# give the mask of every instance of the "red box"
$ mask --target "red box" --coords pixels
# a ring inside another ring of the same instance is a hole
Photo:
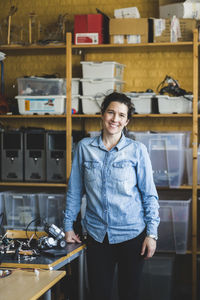
[[[75,15],[74,18],[74,42],[76,45],[76,34],[79,33],[97,33],[98,35],[98,44],[102,44],[103,42],[103,18],[102,14],[89,14],[85,15]]]

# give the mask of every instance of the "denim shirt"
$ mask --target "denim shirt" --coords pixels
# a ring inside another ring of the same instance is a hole
[[[159,209],[157,192],[153,180],[152,169],[150,159],[146,147],[141,143],[128,138],[123,135],[117,145],[108,151],[104,145],[101,136],[90,138],[85,138],[79,142],[76,149],[72,165],[71,175],[69,180],[64,221],[64,227],[65,231],[73,230],[73,222],[76,218],[80,210],[82,197],[86,193],[86,213],[83,221],[83,225],[87,232],[98,242],[102,242],[107,232],[110,245],[111,244],[119,243],[133,238],[137,236],[146,228],[147,235],[151,234],[157,236],[157,229],[160,221],[158,210]]]

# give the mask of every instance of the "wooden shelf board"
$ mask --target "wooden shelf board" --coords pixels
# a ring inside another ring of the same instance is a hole
[[[15,44],[7,45],[0,45],[0,50],[40,50],[57,49],[66,49],[66,45],[62,43],[55,44],[51,43],[52,44],[42,45],[35,44],[29,45],[19,45]]]
[[[172,43],[168,42],[164,43],[147,43],[129,44],[107,44],[89,45],[72,45],[72,49],[95,48],[122,48],[139,47],[152,47],[169,46],[175,47],[180,46],[192,46],[193,44],[192,40],[191,42],[180,42]]]
[[[182,185],[179,187],[173,187],[171,188],[166,186],[166,187],[157,186],[156,188],[160,190],[161,190],[165,189],[163,190],[170,189],[192,189],[192,186],[188,185]]]
[[[0,115],[0,119],[27,119],[36,118],[45,119],[58,118],[65,119],[66,117],[66,115],[62,114],[64,115],[38,115],[32,114],[34,115]]]
[[[108,44],[88,45],[72,45],[72,49],[81,49],[86,48],[84,49],[97,48],[120,48],[141,47],[154,47],[169,46],[174,47],[181,46],[192,46],[194,42],[190,41],[192,42],[180,42],[172,43],[168,42],[164,43],[149,43],[129,44]],[[43,45],[34,44],[30,45],[20,45],[16,44],[6,45],[0,45],[0,50],[39,50],[60,49],[65,49],[66,47],[67,46],[63,43],[59,43],[55,44],[53,43],[49,43],[51,44]]]
[[[29,119],[36,118],[45,119],[58,118],[65,119],[66,117],[66,115],[64,114],[62,115],[0,115],[0,119],[10,119],[8,118],[15,119]],[[135,118],[192,118],[192,114],[136,114],[132,117]],[[72,118],[100,118],[101,116],[101,114],[95,114],[97,115],[91,114],[74,114],[73,113]],[[197,116],[200,118],[200,115]]]
[[[186,118],[192,118],[192,114],[135,114],[134,113],[133,118]],[[73,113],[72,118],[100,118],[101,116],[101,114],[94,115],[92,114],[74,114]]]

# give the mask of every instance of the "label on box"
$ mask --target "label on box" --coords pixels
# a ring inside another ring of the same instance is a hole
[[[117,44],[124,44],[124,35],[114,35],[114,43]]]
[[[127,43],[130,44],[141,43],[141,35],[127,35]]]
[[[75,36],[75,44],[98,44],[99,42],[99,34],[97,33],[76,33]]]
[[[43,98],[34,99],[30,99],[26,98],[25,101],[25,111],[36,112],[44,112],[42,111],[48,112],[52,111],[51,112],[55,111],[55,99],[53,98],[47,98],[41,99]]]
[[[165,23],[165,19],[155,19],[154,22],[154,32],[156,33],[154,33],[156,37],[159,36],[161,36],[163,31],[166,29]]]

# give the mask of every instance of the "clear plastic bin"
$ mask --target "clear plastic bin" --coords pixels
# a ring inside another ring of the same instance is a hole
[[[177,114],[184,113],[192,113],[192,104],[193,95],[186,95],[187,99],[186,98],[182,96],[176,97],[172,97],[165,95],[157,95],[158,101],[159,112],[162,114],[168,114],[179,113]]]
[[[131,98],[131,100],[134,105],[135,109],[135,113],[140,114],[149,114],[153,111],[151,111],[152,105],[151,101],[153,96],[155,96],[155,93],[126,93],[127,96]]]
[[[104,97],[100,97],[84,96],[80,96],[82,103],[82,110],[84,114],[96,114],[101,112],[101,105],[104,99]]]
[[[129,132],[129,136],[141,142],[146,146],[149,153],[152,165],[153,171],[154,181],[157,186],[179,187],[180,185],[184,183],[185,165],[185,148],[189,145],[190,137],[190,133],[187,132],[183,133],[172,132],[170,133],[155,133],[133,132]]]
[[[4,196],[3,197],[4,193],[5,192],[1,192],[0,195],[0,214],[3,213],[5,213],[5,209]]]
[[[151,259],[145,260],[144,265],[142,276],[142,282],[140,290],[140,299],[145,300],[170,300],[172,299],[174,270],[174,265],[175,259],[174,255],[154,255]]]
[[[162,251],[169,252],[173,251],[179,254],[185,254],[188,249],[189,236],[191,236],[191,230],[190,232],[191,226],[190,222],[191,212],[191,200],[185,192],[180,194],[176,194],[172,191],[166,192],[159,192],[159,201],[160,207],[159,212],[161,221],[158,230],[157,251]]]
[[[18,103],[19,113],[23,115],[28,115],[39,114],[43,115],[44,114],[59,114],[57,115],[63,114],[65,110],[65,106],[66,98],[65,96],[16,96],[15,98],[17,99]]]
[[[175,255],[171,254],[167,254],[163,255],[155,254],[152,258],[144,261],[144,265],[142,273],[141,283],[139,293],[139,299],[144,300],[172,300],[173,286],[175,259]],[[119,300],[118,289],[117,285],[118,277],[118,269],[116,266],[114,277],[114,281],[112,295],[111,300]]]
[[[152,165],[154,181],[156,185],[157,186],[178,187],[184,183],[185,160],[185,150],[180,149],[178,150],[165,148],[167,149],[161,149],[156,150],[150,149],[150,157]]]
[[[4,233],[2,232],[3,230],[3,226],[5,223],[6,216],[5,215],[5,203],[4,198],[3,196],[4,192],[1,192],[0,195],[0,234]]]
[[[191,185],[193,184],[193,150],[192,148],[188,148],[187,150],[186,148],[186,160],[187,172],[188,184]],[[200,184],[200,147],[198,150],[198,165],[197,176],[198,174],[197,184]]]
[[[154,133],[148,132],[137,132],[129,131],[128,133],[129,137],[136,140],[141,142],[146,146],[148,151],[153,147],[153,149],[162,149],[167,147],[170,149],[178,150],[182,148],[188,148],[190,143],[190,138],[191,132],[158,132]]]
[[[22,78],[17,78],[18,90],[18,95],[29,96],[38,96],[59,95],[63,95],[63,91],[67,89],[63,86],[65,85],[64,79],[60,78],[50,78],[36,77],[32,76],[34,77]]]
[[[125,65],[112,61],[104,61],[100,62],[88,61],[81,61],[82,67],[83,78],[115,78],[122,79],[123,77],[124,69]]]
[[[29,229],[35,226],[36,224],[35,219],[38,218],[38,205],[37,198],[35,194],[21,193],[12,193],[6,192],[8,193],[4,193],[5,208],[6,214],[6,228],[15,229],[26,229],[29,224],[31,224],[30,225]]]
[[[114,91],[118,92],[122,92],[124,83],[123,81],[117,79],[107,78],[100,79],[96,79],[90,78],[92,79],[81,79],[82,85],[83,96],[91,96],[95,97],[98,94],[102,94],[100,95],[104,96]]]
[[[42,193],[38,195],[39,212],[40,218],[44,219],[48,224],[54,224],[58,226],[59,227],[63,227],[63,219],[64,215],[63,213],[66,201],[66,195],[64,194],[54,194]]]

